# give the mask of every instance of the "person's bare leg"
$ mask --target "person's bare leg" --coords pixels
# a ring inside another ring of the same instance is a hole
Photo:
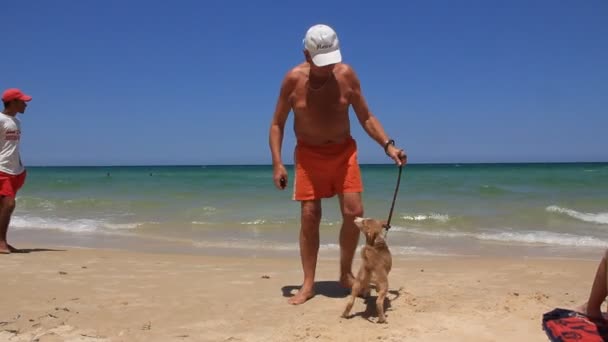
[[[352,273],[352,265],[355,252],[358,244],[360,232],[354,221],[355,217],[363,215],[363,207],[360,193],[347,193],[339,195],[340,205],[343,221],[340,233],[339,241],[340,245],[340,284],[346,288],[352,288],[354,277]]]
[[[601,311],[601,305],[605,299],[607,295],[607,275],[606,271],[608,254],[608,249],[600,262],[597,269],[595,277],[587,304],[586,311],[587,315],[593,318],[603,318]]]
[[[7,239],[7,234],[8,228],[10,221],[11,216],[15,207],[15,202],[14,198],[5,196],[1,196],[0,199],[0,254],[8,254],[12,251],[16,249],[8,244]]]
[[[319,236],[319,227],[322,213],[321,202],[320,200],[301,201],[301,227],[299,239],[301,260],[304,274],[304,280],[301,288],[296,294],[288,300],[288,303],[296,305],[304,303],[315,295],[314,290],[314,282],[317,259],[320,241]]]

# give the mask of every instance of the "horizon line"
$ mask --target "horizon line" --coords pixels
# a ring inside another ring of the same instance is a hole
[[[216,164],[210,163],[212,164],[109,164],[87,165],[70,164],[58,165],[32,165],[26,166],[26,170],[29,167],[39,168],[48,167],[202,167],[241,166],[272,166],[272,163],[238,164],[226,164],[220,163]],[[422,166],[427,165],[505,165],[528,164],[606,164],[608,161],[522,161],[518,162],[428,162],[424,163],[420,162],[414,162],[406,164],[411,166],[416,165]],[[392,163],[360,163],[358,165],[365,166],[395,165]],[[284,166],[293,166],[293,163],[285,163]]]

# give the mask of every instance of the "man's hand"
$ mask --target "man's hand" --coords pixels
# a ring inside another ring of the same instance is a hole
[[[404,150],[392,145],[389,145],[387,149],[386,153],[390,158],[394,160],[397,165],[400,166],[405,165],[407,162],[407,156]]]
[[[284,165],[280,164],[273,167],[273,180],[275,185],[278,189],[283,190],[287,186],[288,180],[288,175]]]

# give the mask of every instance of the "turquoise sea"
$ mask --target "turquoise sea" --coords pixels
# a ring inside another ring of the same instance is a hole
[[[26,184],[17,197],[17,207],[12,220],[8,238],[20,242],[49,243],[70,246],[94,246],[128,248],[128,241],[135,241],[151,250],[162,251],[164,247],[191,252],[223,251],[253,255],[273,253],[298,255],[299,203],[291,200],[291,188],[281,192],[273,187],[271,166],[235,166],[54,167],[29,167]],[[518,255],[564,257],[596,254],[608,246],[608,163],[576,163],[550,164],[534,163],[530,164],[420,164],[405,166],[388,240],[394,255],[405,256],[452,255]],[[365,216],[387,219],[398,172],[396,165],[363,165]],[[321,228],[321,253],[337,256],[337,239],[341,220],[337,198],[323,200],[323,218]],[[291,187],[294,170],[289,169]]]

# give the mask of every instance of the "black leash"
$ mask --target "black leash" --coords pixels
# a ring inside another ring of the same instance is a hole
[[[401,177],[403,166],[403,164],[399,166],[399,170],[398,177],[393,197],[387,222],[385,226],[383,227],[386,229],[385,234],[385,239],[388,232],[391,227],[390,223],[392,218],[395,203],[399,188]]]

